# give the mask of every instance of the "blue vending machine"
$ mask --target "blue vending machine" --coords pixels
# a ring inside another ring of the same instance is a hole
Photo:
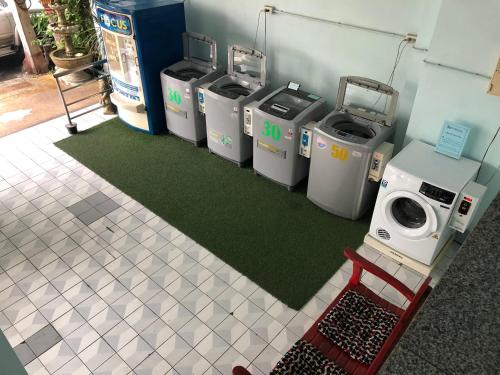
[[[113,0],[97,0],[96,5],[96,12],[101,29],[114,91],[111,95],[111,99],[118,108],[118,116],[132,128],[152,134],[158,134],[166,131],[166,127],[162,95],[160,75],[161,69],[183,59],[183,47],[182,34],[185,30],[184,4],[180,1],[168,0],[127,0],[123,1]]]

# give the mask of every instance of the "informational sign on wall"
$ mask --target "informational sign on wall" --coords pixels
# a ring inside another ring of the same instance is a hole
[[[489,88],[488,93],[492,95],[500,96],[500,59],[499,59],[490,84]]]
[[[470,127],[463,124],[457,122],[445,121],[440,134],[438,142],[436,146],[436,151],[442,154],[452,157],[456,159],[460,159],[462,153],[466,143],[468,136],[470,132]]]

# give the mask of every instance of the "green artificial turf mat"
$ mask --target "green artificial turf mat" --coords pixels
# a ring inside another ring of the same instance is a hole
[[[197,148],[187,142],[172,136],[152,136],[129,129],[119,119],[115,119],[56,143],[57,146],[212,252],[290,307],[300,309],[324,284],[344,262],[343,248],[347,246],[355,248],[361,244],[369,226],[368,218],[354,222],[331,215],[312,204],[306,197],[304,184],[293,192],[266,179],[255,175],[251,168],[239,168],[234,164],[208,152],[207,148]]]

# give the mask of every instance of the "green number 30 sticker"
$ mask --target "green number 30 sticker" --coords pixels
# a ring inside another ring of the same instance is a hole
[[[269,120],[266,120],[264,123],[265,129],[264,127],[264,131],[262,131],[262,135],[265,137],[269,137],[271,136],[274,141],[279,141],[281,137],[281,130],[279,126],[275,124],[271,124]]]
[[[178,91],[171,88],[169,88],[168,91],[168,100],[177,104],[180,105],[182,101],[182,97]]]

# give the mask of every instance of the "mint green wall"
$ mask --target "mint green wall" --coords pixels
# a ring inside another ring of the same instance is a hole
[[[400,39],[394,37],[283,15],[268,15],[267,53],[272,87],[276,88],[291,80],[301,83],[304,89],[325,97],[332,109],[335,102],[340,77],[346,75],[360,75],[386,82],[391,71]],[[227,45],[236,43],[252,47],[259,10],[267,4],[289,11],[392,31],[404,34],[410,32],[420,34],[418,46],[427,47],[431,39],[440,4],[440,0],[349,0],[316,0],[312,1],[296,0],[186,0],[187,29],[210,35],[217,40],[219,48],[218,58],[223,65],[227,65]],[[397,143],[402,143],[422,68],[421,61],[425,54],[412,48],[406,48],[393,86],[400,92],[398,115]],[[263,22],[257,48],[263,49]]]
[[[488,95],[489,79],[429,65],[423,69],[407,132],[407,142],[414,138],[435,144],[444,120],[458,120],[468,123],[472,128],[464,155],[476,160],[481,159],[487,146],[500,124],[500,97]],[[493,75],[500,53],[500,1],[496,0],[471,1],[467,0],[443,0],[435,30],[426,59],[489,75]],[[500,163],[500,136],[496,141],[491,147],[479,177],[479,183],[485,183],[492,175],[497,174],[489,184],[486,198],[480,208],[483,213],[500,188],[500,174],[498,170]]]
[[[407,48],[401,62],[393,85],[400,93],[396,139],[396,149],[414,137],[435,144],[444,119],[467,121],[474,128],[464,155],[479,160],[500,121],[500,98],[485,94],[489,80],[423,64],[424,58],[491,75],[500,54],[500,0],[471,1],[467,0],[285,0],[186,0],[188,29],[213,36],[219,44],[219,60],[224,66],[227,62],[226,46],[231,43],[253,46],[258,11],[267,4],[289,11],[406,34],[410,32],[418,34],[417,47],[429,48],[428,52]],[[304,88],[325,97],[332,108],[335,102],[339,78],[344,75],[361,75],[385,82],[390,73],[400,39],[392,37],[291,16],[278,14],[268,16],[268,32],[267,53],[272,87],[277,87],[291,80],[302,83]],[[500,149],[497,142],[489,156],[480,181],[484,181],[500,163]],[[489,203],[499,188],[500,176],[497,176],[490,184],[485,203]],[[263,23],[257,48],[262,49]]]
[[[27,374],[24,368],[20,362],[12,348],[2,332],[0,330],[0,374],[11,375],[25,375]]]

